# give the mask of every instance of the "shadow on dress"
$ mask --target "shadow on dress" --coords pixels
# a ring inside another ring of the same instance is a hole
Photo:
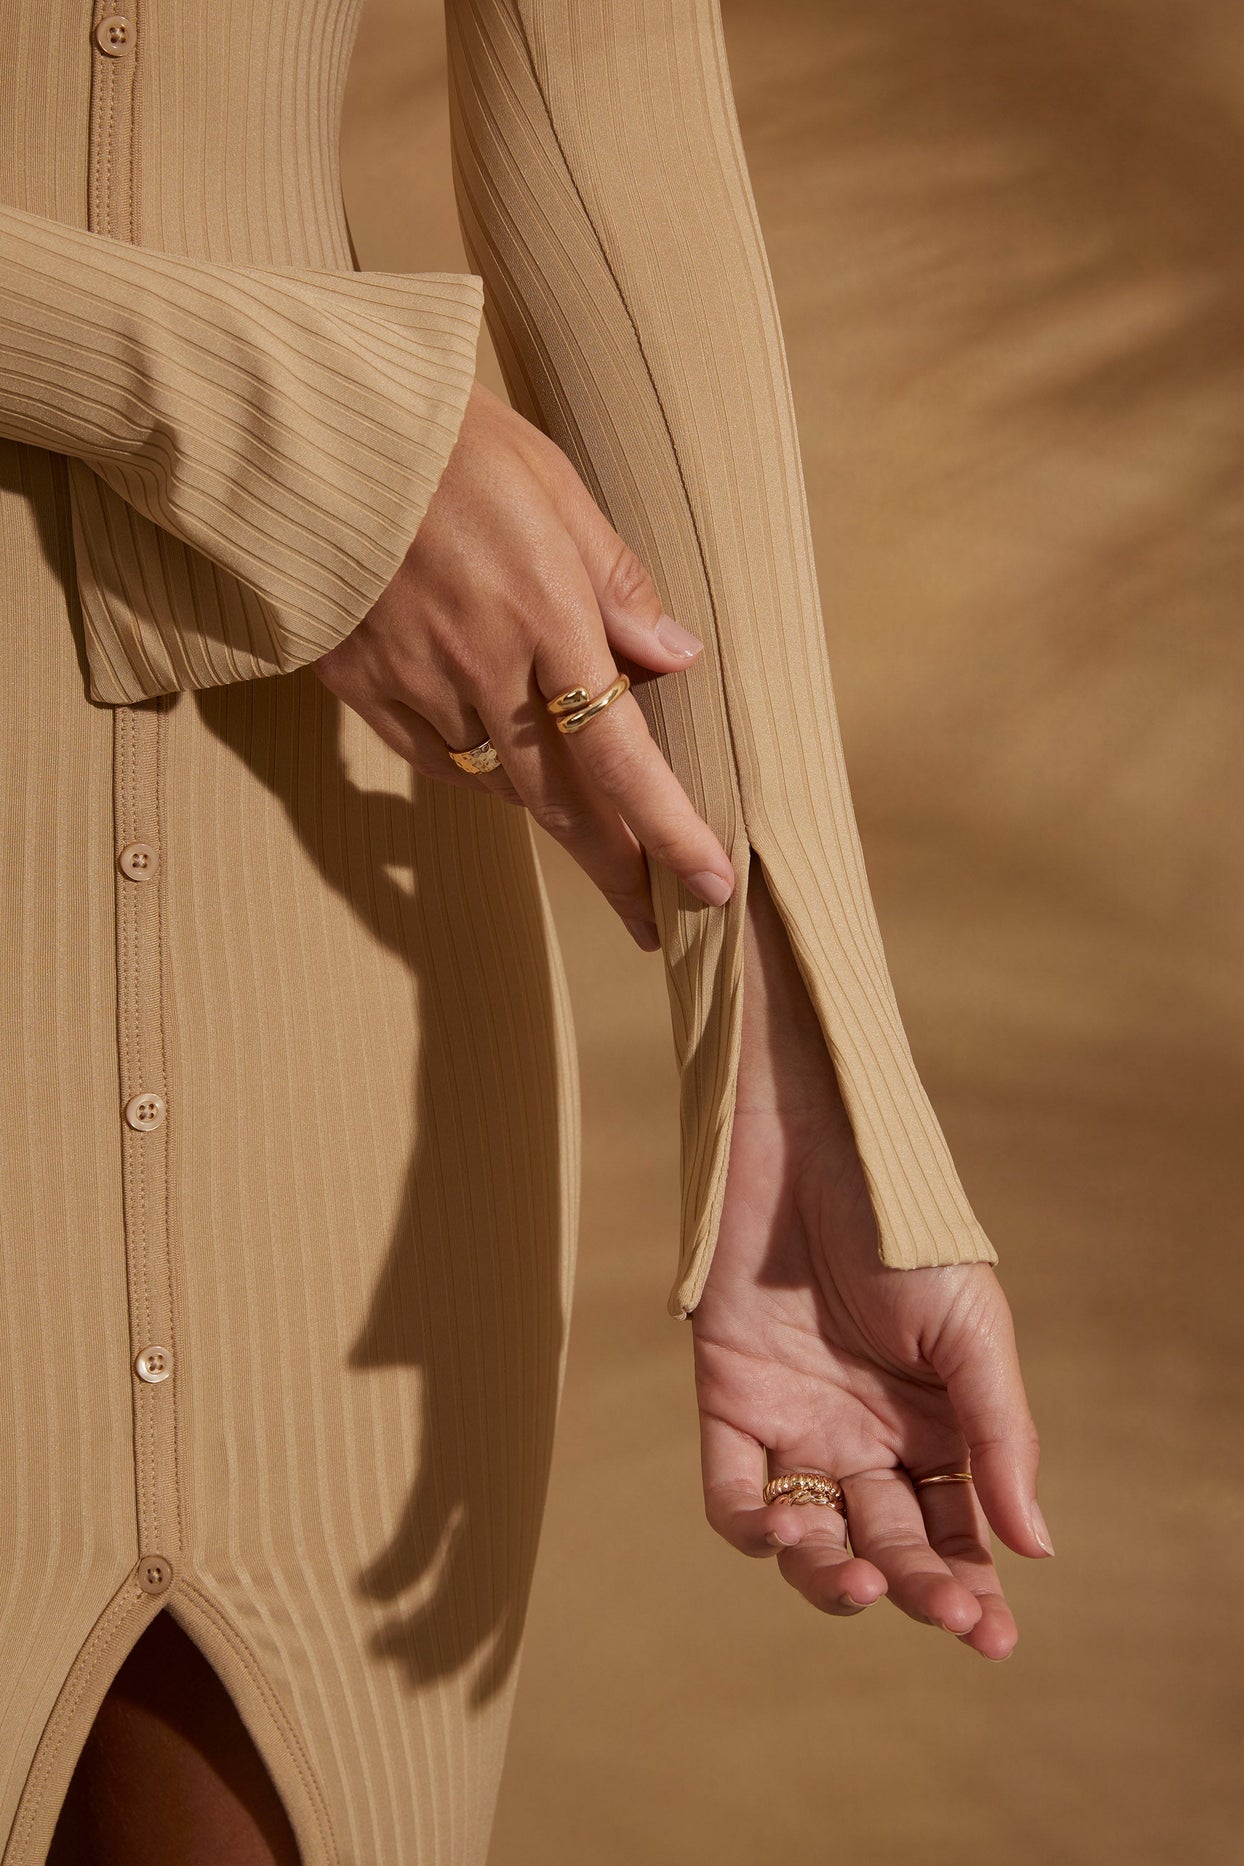
[[[412,1684],[424,1686],[478,1660],[471,1701],[480,1707],[502,1689],[519,1653],[550,1469],[565,1334],[568,1247],[564,1184],[577,1167],[577,1116],[556,1090],[564,1069],[554,983],[542,929],[540,884],[527,815],[500,802],[410,775],[410,794],[361,790],[350,780],[340,751],[342,703],[305,667],[290,676],[194,692],[204,722],[279,798],[302,847],[328,885],[410,969],[418,1003],[419,1055],[411,1057],[415,1144],[382,1275],[354,1338],[348,1368],[406,1367],[422,1373],[424,1454],[392,1539],[356,1579],[363,1599],[393,1602],[393,1615],[374,1639],[372,1653],[405,1667]],[[409,867],[413,886],[394,874]]]

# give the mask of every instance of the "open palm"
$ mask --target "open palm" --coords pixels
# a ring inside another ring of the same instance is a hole
[[[1052,1555],[1041,1518],[1033,1518],[1039,1443],[1020,1374],[1009,1307],[991,1265],[977,1263],[896,1270],[880,1262],[867,1187],[829,1059],[809,1041],[810,1026],[789,1027],[794,993],[772,978],[746,1022],[723,1216],[708,1281],[691,1314],[706,1510],[713,1527],[746,1554],[777,1556],[783,1577],[825,1612],[856,1613],[885,1594],[915,1620],[944,1627],[988,1659],[1009,1657],[1018,1634],[990,1553],[990,1526],[1016,1553]],[[832,1508],[762,1502],[766,1477],[799,1468],[825,1471],[843,1484],[848,1520]],[[970,1467],[973,1481],[914,1486],[913,1478]]]

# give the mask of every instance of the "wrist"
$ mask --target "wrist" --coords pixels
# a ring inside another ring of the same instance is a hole
[[[759,858],[753,852],[748,869],[744,959],[741,1072],[751,1101],[763,1101],[793,1117],[806,1113],[815,1120],[827,1097],[838,1102],[837,1080],[825,1036],[803,980],[785,924],[769,890]]]

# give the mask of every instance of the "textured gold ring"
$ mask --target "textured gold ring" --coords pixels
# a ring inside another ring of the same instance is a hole
[[[847,1513],[844,1493],[841,1484],[830,1475],[817,1471],[797,1471],[784,1473],[769,1479],[763,1488],[764,1503],[784,1502],[795,1504],[813,1503],[833,1507],[845,1518]]]
[[[477,746],[459,751],[447,746],[448,754],[459,768],[471,774],[480,774],[490,772],[499,766],[500,758],[488,737]]]
[[[555,716],[558,729],[564,733],[576,732],[603,711],[628,690],[631,684],[628,674],[620,673],[605,689],[594,697],[589,697],[586,689],[580,686],[565,691],[554,698],[546,701],[547,710]]]
[[[972,1474],[968,1471],[954,1471],[929,1475],[911,1480],[915,1486],[956,1481],[972,1481]]]

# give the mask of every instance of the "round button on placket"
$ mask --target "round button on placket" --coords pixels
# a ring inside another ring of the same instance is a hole
[[[98,48],[109,56],[119,56],[131,50],[134,42],[134,24],[130,18],[117,12],[99,19],[93,31],[94,41]]]
[[[135,1577],[141,1590],[150,1595],[158,1595],[168,1591],[174,1577],[172,1563],[163,1555],[154,1553],[142,1556],[136,1568]]]
[[[166,1108],[164,1100],[157,1092],[143,1092],[133,1096],[125,1103],[124,1112],[125,1120],[132,1129],[147,1131],[158,1127],[165,1118]]]
[[[158,858],[154,847],[144,842],[137,842],[124,846],[118,857],[118,864],[123,874],[134,881],[147,881],[154,877]]]
[[[153,1345],[138,1353],[134,1363],[135,1371],[142,1380],[148,1383],[157,1384],[169,1378],[172,1371],[172,1359],[171,1352],[163,1346]]]

